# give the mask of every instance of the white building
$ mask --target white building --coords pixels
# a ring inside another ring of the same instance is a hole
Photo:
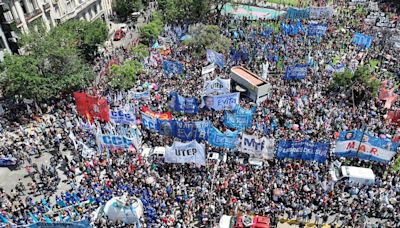
[[[17,53],[17,35],[19,31],[26,33],[31,29],[31,24],[40,20],[48,29],[66,21],[72,19],[81,19],[91,21],[100,18],[106,19],[112,12],[112,0],[0,0],[0,39],[4,35],[8,44],[2,45],[0,42],[0,53],[3,46],[7,49]]]

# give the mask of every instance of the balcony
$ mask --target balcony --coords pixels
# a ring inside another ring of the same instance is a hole
[[[30,13],[26,14],[25,15],[26,20],[29,22],[30,22],[36,19],[42,15],[42,11],[40,9],[36,9]]]

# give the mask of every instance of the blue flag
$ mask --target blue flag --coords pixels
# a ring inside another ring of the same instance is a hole
[[[209,49],[207,51],[207,61],[211,63],[215,63],[217,65],[221,68],[224,68],[225,64],[225,59],[224,55]]]

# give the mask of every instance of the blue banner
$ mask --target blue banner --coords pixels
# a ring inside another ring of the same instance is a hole
[[[288,24],[282,23],[281,26],[281,31],[286,35],[298,35],[300,31],[301,32],[305,32],[305,29],[302,23],[300,22],[295,23],[297,24]]]
[[[234,149],[239,142],[238,138],[239,134],[240,133],[236,131],[234,132],[228,130],[224,133],[221,132],[213,126],[210,130],[208,142],[209,142],[211,146],[217,147],[221,147],[230,149]]]
[[[169,107],[173,110],[177,112],[181,112],[189,114],[194,114],[198,113],[198,108],[199,104],[198,103],[197,98],[185,98],[181,96],[176,92],[171,92],[170,95],[170,102]]]
[[[353,38],[353,44],[357,45],[363,48],[370,48],[372,44],[373,38],[374,37],[366,35],[359,33],[354,33]]]
[[[32,228],[41,228],[45,227],[60,228],[85,228],[90,227],[90,222],[88,219],[84,219],[84,220],[72,222],[55,222],[51,223],[43,222],[39,222],[32,224],[31,224],[27,227]]]
[[[149,130],[156,131],[158,131],[159,130],[158,119],[145,114],[145,113],[142,112],[142,118],[141,123],[143,127]]]
[[[156,129],[157,132],[162,135],[172,137],[175,135],[176,131],[176,121],[174,120],[165,120],[157,119],[157,125],[158,129]]]
[[[136,121],[136,119],[133,114],[129,112],[125,112],[121,110],[116,110],[118,111],[110,111],[110,121],[119,124],[128,124],[135,123]]]
[[[136,100],[145,99],[149,99],[150,97],[150,90],[148,90],[144,92],[130,92],[129,95],[131,98],[132,99]]]
[[[102,147],[109,148],[113,147],[114,148],[128,148],[132,145],[134,146],[132,139],[129,138],[124,136],[118,135],[97,135]]]
[[[240,93],[236,92],[237,93],[233,93],[218,95],[203,95],[202,98],[202,102],[200,106],[200,110],[203,111],[214,111],[227,110],[231,110],[238,104],[239,104]]]
[[[211,63],[215,63],[217,65],[221,68],[224,68],[225,64],[225,58],[223,54],[208,49],[207,52],[207,61]]]
[[[361,159],[374,161],[381,162],[387,162],[391,160],[396,153],[398,145],[398,143],[392,142],[389,140],[376,137],[371,134],[367,132],[363,132],[359,130],[355,130],[353,131],[342,131],[336,144],[335,155],[343,157],[357,157]]]
[[[309,24],[307,28],[307,36],[323,36],[325,35],[327,30],[327,26],[326,25],[318,24]]]
[[[296,66],[292,67],[288,67],[288,68],[285,74],[284,79],[287,80],[294,80],[303,79],[306,77],[307,73],[308,65],[304,64],[297,64]]]
[[[170,61],[164,60],[163,63],[163,67],[164,73],[166,73],[168,75],[172,74],[176,74],[180,75],[183,74],[183,64],[177,61]]]
[[[289,19],[308,19],[310,16],[310,10],[308,8],[304,9],[300,9],[289,7],[287,11],[287,15],[286,18]]]
[[[278,144],[276,150],[276,157],[279,159],[290,158],[295,159],[310,160],[314,160],[320,163],[322,163],[326,161],[329,150],[329,144],[325,143],[314,143],[308,140],[298,141],[299,142],[294,141],[290,141],[281,140]]]
[[[252,126],[252,114],[253,114],[252,110],[247,110],[237,105],[232,111],[232,113],[225,112],[224,119],[224,123],[227,127],[231,128],[235,128],[239,130],[243,130],[247,128],[251,128]]]

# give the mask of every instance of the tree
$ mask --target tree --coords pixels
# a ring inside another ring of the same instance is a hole
[[[231,46],[231,40],[221,34],[220,35],[220,30],[218,26],[212,25],[201,25],[203,24],[197,26],[193,26],[190,32],[192,36],[192,38],[183,42],[183,44],[191,47],[195,50],[197,54],[201,55],[205,54],[207,49],[211,49],[220,53],[227,54],[230,46]]]
[[[98,46],[102,44],[107,40],[108,34],[108,30],[107,26],[105,22],[99,19],[91,22],[83,20],[71,20],[55,28],[53,32],[57,32],[57,30],[65,30],[70,33],[75,35],[75,38],[77,42],[78,46],[86,60],[91,60],[98,50]]]
[[[142,0],[117,0],[119,1],[115,1],[115,4],[113,8],[114,12],[116,12],[117,15],[124,20],[126,20],[131,13],[140,11],[144,8]]]
[[[135,60],[128,60],[122,65],[113,65],[111,68],[112,77],[110,81],[110,86],[117,89],[128,90],[132,88],[136,82],[139,74],[142,72],[143,67],[141,63]]]
[[[357,103],[363,100],[370,99],[377,96],[378,91],[380,86],[380,81],[373,77],[371,77],[371,72],[370,68],[365,66],[360,66],[362,67],[358,67],[354,73],[347,68],[344,72],[336,73],[334,74],[332,87],[338,88],[342,91],[350,91],[353,99],[353,103]]]
[[[220,18],[222,11],[225,5],[229,4],[233,4],[234,1],[232,0],[215,0],[214,2],[215,8],[216,14],[217,12],[218,20]]]
[[[143,44],[139,44],[135,46],[133,46],[130,50],[130,52],[132,56],[140,61],[141,60],[149,56],[149,52],[147,46]]]
[[[164,25],[160,15],[156,12],[152,14],[152,17],[151,22],[145,25],[140,28],[140,36],[143,41],[148,44],[150,44],[151,41],[158,38],[162,30]]]
[[[33,99],[39,102],[44,102],[58,98],[61,93],[65,93],[80,89],[88,86],[94,76],[91,70],[81,59],[76,43],[75,35],[70,33],[63,29],[54,29],[47,33],[43,26],[39,26],[37,32],[33,31],[29,34],[22,37],[22,41],[25,51],[30,55],[7,55],[1,65],[2,73],[1,87],[5,97],[11,100],[22,98]]]

